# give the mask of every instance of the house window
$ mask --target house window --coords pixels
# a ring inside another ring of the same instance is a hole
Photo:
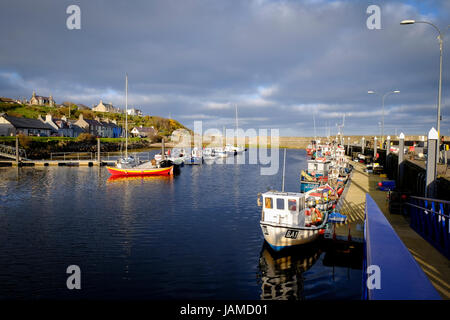
[[[289,211],[297,211],[297,203],[296,199],[289,199],[288,201],[288,205]]]
[[[280,210],[284,210],[285,208],[285,200],[282,198],[277,198],[277,209]]]
[[[273,208],[272,199],[273,198],[268,197],[266,198],[265,199],[265,208],[271,209]]]

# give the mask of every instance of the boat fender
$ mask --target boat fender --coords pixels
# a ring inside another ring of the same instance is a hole
[[[341,188],[339,188],[337,192],[339,196],[341,195],[344,189],[342,186]]]

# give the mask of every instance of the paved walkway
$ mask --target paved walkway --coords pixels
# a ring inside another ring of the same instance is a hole
[[[363,171],[364,167],[362,164],[352,162],[355,168],[350,187],[346,196],[342,213],[348,215],[349,223],[351,229],[352,237],[361,237],[361,232],[358,226],[364,221],[365,203],[365,194],[369,193],[375,201],[390,223],[395,231],[428,277],[437,290],[444,299],[450,299],[450,261],[412,229],[409,227],[409,222],[404,216],[395,214],[390,215],[388,206],[387,193],[382,191],[377,190],[378,181],[386,180],[375,175],[369,175]],[[341,226],[336,229],[336,235],[348,233],[348,225],[346,226]]]

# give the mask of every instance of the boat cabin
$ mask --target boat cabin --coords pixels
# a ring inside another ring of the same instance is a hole
[[[314,176],[327,176],[331,163],[329,160],[321,160],[318,159],[314,160],[309,160],[307,161],[308,165],[308,173],[312,175],[314,172]]]
[[[262,215],[261,220],[265,222],[295,226],[304,227],[305,223],[305,218],[303,210],[305,209],[305,194],[288,192],[269,191],[262,194]]]

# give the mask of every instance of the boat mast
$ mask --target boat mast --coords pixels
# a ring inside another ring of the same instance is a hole
[[[235,104],[235,108],[236,120],[235,118],[236,122],[236,147],[238,144],[238,117],[237,104]]]
[[[315,117],[315,113],[313,113],[314,130],[314,141],[318,140],[317,139],[316,132],[316,126]]]
[[[282,185],[282,192],[284,192],[285,182],[285,174],[286,158],[286,147],[284,150],[284,154],[283,169]]]
[[[126,111],[125,115],[126,117],[125,128],[126,142],[125,155],[125,159],[129,158],[128,157],[128,151],[127,153],[128,147],[128,126],[127,119],[128,111],[127,113],[128,99],[128,76],[126,73],[126,97],[125,101]]]

